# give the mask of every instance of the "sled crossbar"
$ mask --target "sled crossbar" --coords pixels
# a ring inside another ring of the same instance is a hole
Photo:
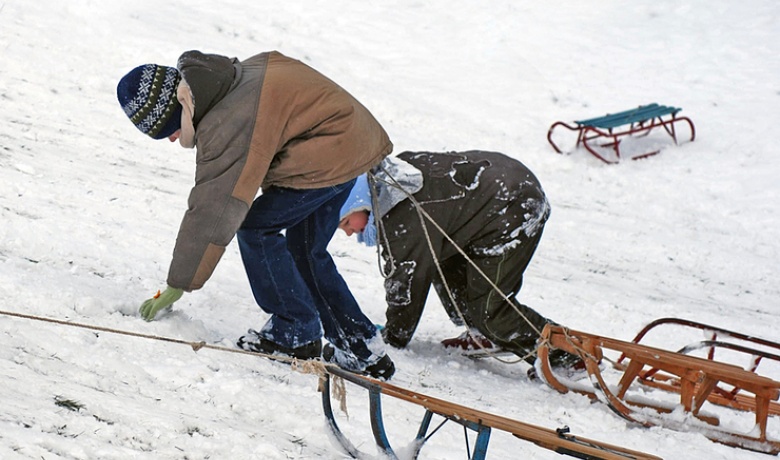
[[[547,139],[556,152],[564,153],[553,140],[553,133],[559,126],[578,133],[576,147],[582,146],[590,153],[603,162],[610,164],[618,163],[621,158],[620,144],[623,137],[628,136],[648,136],[655,128],[662,128],[673,140],[677,145],[678,141],[676,129],[676,124],[687,123],[690,133],[690,141],[695,140],[695,128],[692,121],[687,117],[680,117],[676,116],[682,109],[675,107],[652,103],[629,110],[597,117],[575,121],[573,125],[560,121],[555,122],[548,130]],[[632,156],[634,160],[654,155],[660,152],[656,150]],[[615,159],[610,159],[605,156],[604,147],[611,149],[614,153]]]
[[[352,458],[363,458],[367,456],[354,447],[338,427],[332,408],[330,393],[330,382],[332,377],[339,377],[368,390],[370,417],[374,439],[380,451],[390,459],[398,459],[392,448],[383,425],[381,402],[382,394],[424,407],[425,412],[415,439],[415,448],[413,458],[417,457],[423,445],[436,430],[429,434],[430,426],[434,415],[442,417],[445,422],[452,421],[477,434],[475,445],[468,458],[472,460],[485,460],[492,429],[508,432],[516,437],[533,443],[540,447],[562,454],[582,459],[624,460],[628,459],[643,460],[661,460],[657,456],[571,435],[566,427],[554,430],[518,421],[432,397],[377,380],[345,371],[333,365],[326,365],[326,374],[323,378],[321,390],[323,408],[328,424],[339,443]]]
[[[745,369],[758,374],[758,366],[765,361],[771,361],[780,362],[780,344],[772,341],[711,325],[685,319],[669,317],[655,320],[643,328],[631,342],[639,344],[644,337],[651,331],[666,326],[701,330],[709,339],[689,344],[677,350],[678,353],[689,354],[695,351],[702,350],[707,352],[707,359],[714,360],[718,351],[727,350],[745,356],[748,363]],[[708,399],[712,403],[744,411],[756,411],[754,399],[748,395],[741,394],[741,390],[738,386],[728,389],[716,386]],[[641,371],[637,378],[640,383],[647,386],[674,392],[679,392],[681,387],[679,379],[664,373],[656,368],[646,368]],[[769,410],[770,415],[780,415],[780,404],[775,401],[770,401]],[[627,356],[623,355],[617,360],[617,365],[622,365]]]
[[[713,425],[718,425],[718,418],[700,414],[700,410],[720,383],[727,384],[751,394],[752,404],[748,406],[754,408],[757,434],[736,433],[719,429],[708,429],[704,434],[712,440],[735,446],[766,453],[780,454],[780,442],[767,438],[767,426],[771,402],[780,398],[780,382],[731,364],[687,355],[644,345],[596,335],[547,324],[542,333],[541,345],[538,350],[543,377],[548,384],[564,394],[571,389],[607,403],[612,410],[627,420],[647,426],[662,424],[636,413],[630,406],[650,407],[663,414],[672,411],[669,407],[649,401],[638,403],[627,400],[627,394],[630,386],[647,366],[673,376],[679,381],[680,406],[685,412]],[[550,348],[560,349],[580,356],[584,361],[594,389],[588,390],[568,386],[556,377],[548,358]],[[615,368],[624,373],[617,384],[610,386],[606,382],[599,366],[605,350],[618,351],[627,364]]]

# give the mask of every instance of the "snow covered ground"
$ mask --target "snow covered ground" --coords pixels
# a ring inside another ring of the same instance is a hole
[[[663,316],[689,318],[778,341],[780,233],[780,159],[776,147],[780,107],[780,5],[775,0],[678,2],[669,0],[540,2],[435,0],[258,2],[220,1],[125,2],[4,0],[0,2],[0,300],[1,310],[228,347],[249,328],[262,325],[266,317],[253,302],[235,244],[231,245],[210,282],[200,291],[185,296],[166,317],[148,324],[137,316],[138,305],[164,284],[176,232],[193,179],[193,154],[177,145],[145,138],[130,125],[115,100],[115,82],[132,67],[150,61],[174,66],[181,51],[196,49],[243,58],[273,48],[308,63],[346,87],[382,121],[399,151],[497,149],[523,161],[537,173],[549,196],[554,211],[519,298],[544,314],[573,328],[628,340],[646,323]],[[113,334],[0,315],[0,459],[297,459],[345,457],[328,436],[314,378],[265,359]],[[712,443],[697,432],[631,426],[603,406],[526,379],[526,364],[509,365],[448,355],[437,343],[461,332],[448,322],[434,295],[410,348],[391,353],[398,367],[395,384],[458,403],[550,428],[568,425],[573,433],[673,459],[765,459],[764,455]],[[696,123],[697,141],[669,148],[651,159],[608,166],[581,151],[565,156],[555,154],[544,138],[550,124],[618,111],[650,102],[679,106]],[[367,314],[379,324],[384,318],[383,288],[373,252],[339,234],[331,245],[339,266]],[[386,399],[386,425],[395,449],[406,454],[423,411],[417,406]],[[349,418],[339,414],[339,423],[358,447],[375,455],[367,420],[367,399],[364,390],[348,385]],[[488,449],[489,458],[557,459],[561,456],[496,431]],[[424,459],[465,458],[462,430],[448,424],[421,452]],[[750,431],[750,417],[725,413],[721,424]],[[669,347],[688,339],[671,330],[652,339]],[[772,418],[769,435],[780,439],[778,420]]]

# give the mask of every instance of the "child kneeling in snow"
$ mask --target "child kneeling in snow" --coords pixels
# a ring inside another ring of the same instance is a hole
[[[444,346],[468,349],[497,347],[515,354],[533,365],[537,340],[543,327],[551,320],[513,299],[522,287],[523,275],[538,245],[551,208],[537,179],[529,169],[520,162],[500,153],[479,151],[445,153],[404,152],[395,157],[388,157],[370,174],[360,176],[341,212],[340,228],[349,235],[356,234],[359,241],[370,246],[380,244],[384,267],[387,308],[385,326],[382,332],[386,343],[401,349],[409,343],[421,318],[431,283],[452,321],[469,329],[460,337],[443,341]],[[580,360],[575,356],[555,350],[549,355],[553,366],[571,366]]]

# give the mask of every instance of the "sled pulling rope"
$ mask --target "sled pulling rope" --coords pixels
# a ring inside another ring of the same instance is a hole
[[[387,457],[394,460],[398,458],[392,448],[385,431],[382,415],[381,398],[382,394],[424,407],[425,412],[415,439],[412,458],[416,459],[425,442],[445,423],[450,421],[462,425],[465,433],[469,429],[477,434],[473,449],[467,444],[468,458],[472,460],[485,460],[492,429],[508,432],[516,437],[533,443],[538,446],[560,454],[582,459],[624,460],[628,459],[641,460],[660,460],[660,458],[649,454],[589,439],[571,435],[567,426],[556,430],[522,422],[432,397],[374,379],[345,371],[333,365],[325,365],[326,373],[321,390],[323,409],[330,428],[338,441],[347,453],[353,458],[360,459],[370,457],[357,449],[340,430],[333,412],[330,398],[330,381],[333,376],[343,379],[368,390],[370,417],[374,439],[379,450]],[[443,419],[440,425],[428,434],[434,415]]]
[[[285,361],[293,364],[293,359],[240,349],[208,344],[204,341],[188,341],[180,339],[140,333],[69,321],[14,312],[0,310],[0,315],[15,317],[25,319],[38,321],[101,332],[105,332],[114,334],[146,339],[186,345],[190,346],[193,351],[197,352],[201,349],[205,348],[219,351],[260,356],[280,361]]]
[[[209,344],[135,332],[8,311],[0,310],[1,315],[108,333],[189,346],[195,352],[205,349],[265,357],[276,361],[290,363],[293,370],[319,376],[323,407],[329,425],[339,442],[353,458],[361,458],[361,454],[338,429],[331,405],[331,389],[341,390],[335,397],[340,400],[341,410],[346,410],[343,380],[346,380],[368,389],[370,394],[371,422],[377,444],[391,458],[396,458],[384,431],[381,409],[381,395],[384,394],[426,407],[426,414],[418,434],[415,457],[424,443],[433,433],[428,432],[433,415],[441,415],[447,420],[451,420],[477,432],[478,438],[471,459],[480,460],[485,458],[491,428],[502,430],[556,452],[585,459],[622,460],[626,459],[647,460],[659,460],[658,457],[591,440],[570,435],[567,428],[552,430],[520,422],[434,398],[373,379],[345,371],[334,365],[315,361],[303,361]]]
[[[731,409],[755,412],[756,427],[752,432],[740,433],[697,425],[691,430],[691,418],[687,419],[675,428],[701,432],[710,439],[732,446],[777,455],[780,451],[780,442],[767,437],[768,416],[780,414],[780,382],[754,373],[761,360],[780,361],[780,354],[723,341],[736,339],[779,350],[780,344],[692,321],[664,318],[646,327],[631,343],[551,325],[546,326],[539,341],[537,368],[546,383],[562,393],[574,391],[602,401],[623,418],[647,426],[655,425],[670,426],[662,420],[634,410],[628,406],[651,408],[662,414],[673,411],[676,407],[642,400],[633,402],[627,393],[630,385],[636,381],[649,388],[659,388],[680,395],[680,407],[695,418],[716,426],[719,418],[700,412],[706,401]],[[145,334],[93,325],[0,310],[2,315],[97,331],[186,345],[196,352],[204,348],[220,351],[264,357],[291,364],[292,370],[319,376],[323,408],[330,428],[343,448],[354,458],[364,458],[339,429],[331,406],[331,389],[341,389],[341,408],[345,410],[344,379],[369,391],[372,430],[377,445],[389,458],[397,458],[391,447],[382,422],[381,395],[391,396],[423,407],[426,411],[416,438],[415,458],[425,442],[439,429],[428,432],[433,416],[444,418],[442,424],[451,421],[477,433],[477,440],[469,458],[479,460],[485,459],[491,429],[501,430],[550,450],[577,458],[614,460],[625,459],[659,459],[653,455],[571,435],[566,427],[554,430],[522,422],[442,400],[343,370],[333,365],[315,361],[300,362],[296,360],[199,342]],[[637,344],[653,327],[671,324],[702,329],[709,334],[708,339],[674,352]],[[589,387],[556,377],[547,359],[550,348],[558,348],[579,355],[584,361],[593,386]],[[617,387],[607,385],[599,364],[605,358],[604,349],[621,353],[619,360],[614,362],[614,369],[623,373]],[[712,360],[715,349],[735,351],[750,355],[752,362],[748,369]],[[690,351],[710,347],[709,359],[686,355]],[[734,387],[729,392],[721,383]]]
[[[692,424],[699,425],[695,429],[714,441],[740,448],[776,455],[780,452],[780,441],[770,439],[767,434],[768,416],[778,414],[777,400],[780,396],[780,382],[754,373],[755,367],[747,370],[736,365],[676,352],[551,325],[547,325],[543,331],[538,350],[540,375],[552,387],[562,393],[573,391],[603,402],[618,415],[630,421],[646,426],[656,425],[687,430]],[[580,356],[584,360],[592,387],[557,377],[547,359],[551,348],[561,349]],[[719,427],[719,417],[701,411],[707,402],[731,409],[755,412],[755,428],[742,432],[735,432]],[[651,401],[645,394],[641,398],[632,398],[628,391],[636,381],[650,388],[662,389],[679,395],[679,405]],[[749,354],[755,358],[780,359],[777,355],[765,351],[723,342],[707,341],[702,345],[684,347],[683,351],[710,346],[712,356],[716,347]],[[780,349],[780,345],[722,329],[683,320],[665,319],[653,325],[675,323],[746,340],[766,346],[774,346]],[[612,368],[620,375],[616,384],[608,384],[606,373],[602,371],[600,363],[605,358],[605,351],[619,352],[621,356]],[[674,426],[674,421],[662,416],[679,408],[688,416],[682,426]],[[634,408],[652,408],[659,416]],[[637,342],[650,330],[646,328],[638,337]],[[734,390],[726,391],[722,385],[729,385]]]

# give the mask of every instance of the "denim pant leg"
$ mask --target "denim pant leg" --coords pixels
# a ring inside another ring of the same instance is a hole
[[[241,255],[253,294],[259,306],[272,316],[260,331],[262,337],[286,347],[294,348],[321,338],[322,332],[319,313],[308,285],[301,275],[289,249],[289,242],[283,231],[300,224],[336,195],[338,191],[330,187],[322,189],[302,190],[273,187],[264,191],[253,203],[237,235]]]
[[[377,335],[375,325],[365,316],[341,275],[326,248],[338,227],[340,209],[351,191],[353,181],[332,188],[336,192],[331,199],[318,208],[305,219],[287,230],[288,247],[296,263],[298,270],[312,295],[313,301],[319,313],[325,336],[339,351],[339,355],[351,362],[345,364],[349,367],[360,369],[384,356],[384,343],[380,340],[373,340]]]

